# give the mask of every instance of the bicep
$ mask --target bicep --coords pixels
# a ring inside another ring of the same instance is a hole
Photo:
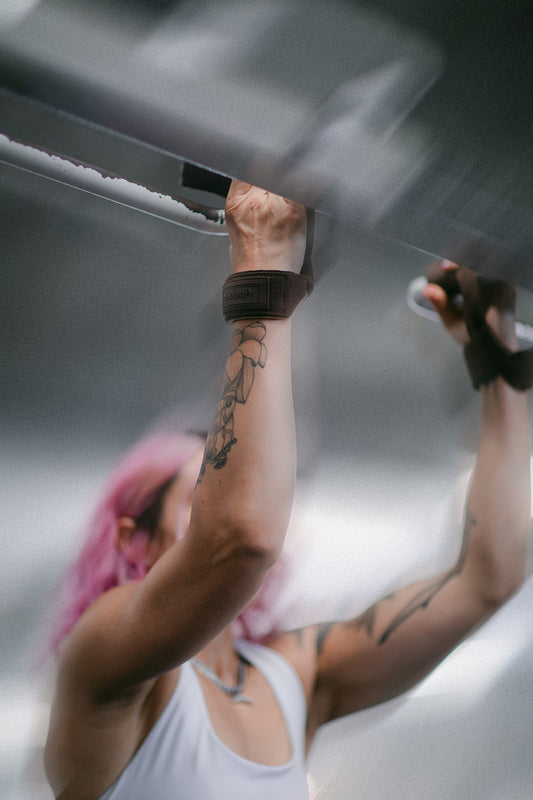
[[[452,570],[440,576],[402,589],[380,600],[354,620],[321,626],[317,630],[319,691],[328,698],[326,719],[332,719],[385,701],[409,689],[425,676],[456,647],[463,638],[484,620],[488,613],[486,605],[473,593],[469,584],[457,571]]]
[[[68,671],[84,683],[90,693],[104,699],[119,695],[178,666],[201,649],[233,620],[256,592],[265,576],[267,568],[260,555],[246,549],[233,548],[224,544],[212,545],[193,529],[161,556],[141,583],[123,586],[111,590],[96,600],[80,620],[67,641],[64,660],[70,665]]]

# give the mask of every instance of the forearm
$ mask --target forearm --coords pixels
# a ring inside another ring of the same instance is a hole
[[[290,515],[294,490],[296,463],[290,364],[290,320],[252,320],[232,323],[232,336],[222,392],[207,442],[201,476],[194,497],[192,521],[203,529],[231,530],[274,558],[279,554]]]
[[[488,602],[501,602],[520,585],[524,575],[527,540],[530,524],[530,440],[526,394],[513,389],[500,378],[481,388],[482,418],[479,452],[467,504],[464,541],[461,556],[464,560],[464,573]]]
[[[221,531],[233,541],[243,539],[244,547],[265,555],[264,563],[273,562],[280,553],[292,506],[296,467],[295,442],[290,367],[290,312],[285,308],[262,307],[265,318],[239,319],[244,307],[231,308],[231,304],[225,310],[225,318],[233,320],[232,336],[221,397],[206,445],[204,461],[193,503],[191,524],[207,532]],[[303,207],[268,192],[238,181],[233,181],[226,202],[226,220],[230,237],[230,256],[233,273],[274,270],[298,273],[302,265],[306,243],[306,213]],[[252,304],[257,314],[260,307]]]

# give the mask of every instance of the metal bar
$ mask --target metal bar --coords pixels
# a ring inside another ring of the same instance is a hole
[[[213,235],[227,235],[224,210],[207,206],[167,194],[163,194],[110,173],[105,173],[94,167],[72,160],[68,160],[60,156],[10,139],[6,135],[0,134],[0,163],[13,167],[88,193],[195,231]]]

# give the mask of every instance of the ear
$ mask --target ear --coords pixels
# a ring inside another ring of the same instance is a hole
[[[116,544],[117,550],[123,554],[128,562],[132,564],[138,564],[146,561],[146,542],[135,535],[138,531],[134,518],[125,516],[117,518],[116,525]]]

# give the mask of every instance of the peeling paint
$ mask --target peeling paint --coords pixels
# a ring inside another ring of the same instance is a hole
[[[224,211],[170,195],[157,192],[145,186],[131,182],[116,175],[17,141],[0,134],[0,162],[105,199],[205,234],[227,235]]]

